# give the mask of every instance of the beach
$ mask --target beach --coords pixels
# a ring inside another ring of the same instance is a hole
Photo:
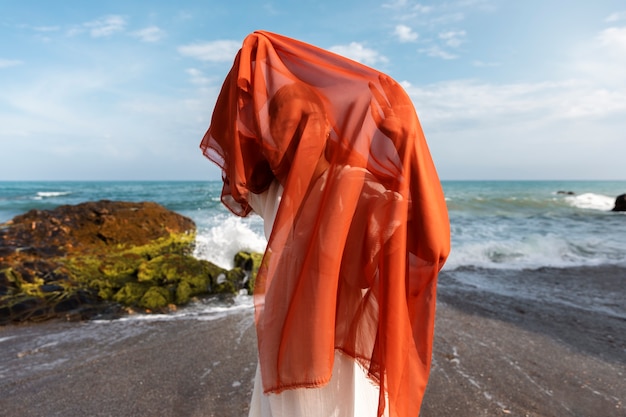
[[[624,285],[626,269],[616,266],[601,266],[509,271],[470,269],[445,272],[440,275],[432,372],[420,416],[425,417],[467,416],[596,417],[626,416],[626,289]],[[80,322],[49,322],[0,328],[0,416],[190,416],[246,417],[256,365],[256,344],[251,305],[204,315],[168,316]]]

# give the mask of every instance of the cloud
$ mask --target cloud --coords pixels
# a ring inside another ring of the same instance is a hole
[[[412,9],[413,10],[418,13],[422,14],[426,14],[431,12],[433,9],[433,7],[429,6],[425,6],[418,3],[413,6]]]
[[[422,87],[415,87],[406,82],[402,83],[424,119],[441,129],[454,129],[462,124],[465,129],[468,125],[479,126],[494,125],[498,124],[504,126],[538,124],[562,120],[585,119],[594,121],[604,118],[617,117],[626,111],[626,89],[613,90],[601,87],[584,80],[573,80],[553,82],[494,84],[468,80],[457,80],[433,84]]]
[[[185,72],[190,76],[190,80],[192,84],[198,85],[202,87],[211,85],[211,79],[205,76],[203,72],[195,68],[188,68]]]
[[[396,0],[385,3],[383,3],[382,7],[387,8],[395,9],[402,8],[406,6],[407,6],[408,2],[407,0]]]
[[[185,45],[178,47],[178,51],[181,55],[197,59],[201,61],[214,62],[223,62],[233,60],[237,52],[240,48],[241,42],[230,40],[217,40],[215,41],[204,42]]]
[[[447,60],[450,60],[458,58],[458,56],[447,52],[438,46],[430,46],[432,47],[418,49],[418,51],[427,55],[431,57],[439,58]]]
[[[373,49],[367,48],[360,43],[356,42],[352,42],[347,45],[336,45],[329,48],[330,51],[368,65],[373,65],[379,63],[384,63],[388,62],[388,59]]]
[[[157,42],[165,36],[165,32],[157,26],[151,26],[134,32],[131,34],[139,39],[143,42]]]
[[[593,38],[585,42],[576,44],[572,47],[570,52],[572,59],[563,65],[563,72],[568,72],[572,73],[576,76],[592,80],[599,85],[603,85],[614,88],[626,88],[626,78],[624,75],[624,68],[626,68],[626,27],[610,27],[601,31]]]
[[[396,26],[394,31],[394,35],[396,35],[400,42],[415,42],[418,38],[418,34],[409,27],[401,24]]]
[[[69,29],[67,33],[68,36],[74,36],[86,32],[90,33],[90,36],[95,38],[108,37],[116,33],[124,31],[127,23],[124,17],[117,15],[108,15],[95,20],[87,22]]]
[[[86,23],[84,25],[89,31],[91,36],[96,38],[101,37],[107,37],[112,35],[115,33],[123,31],[126,25],[126,20],[124,17],[116,15],[110,15],[97,20]]]
[[[18,60],[14,60],[0,59],[0,69],[5,68],[22,65],[23,63],[23,61]]]
[[[463,29],[459,31],[452,31],[440,32],[438,35],[438,39],[448,48],[458,48],[465,40],[466,33]],[[419,49],[417,51],[431,57],[447,60],[457,59],[459,56],[448,51],[441,46],[431,44],[430,46],[426,46]],[[431,43],[434,41],[430,41],[427,43]]]
[[[177,90],[174,94],[157,90],[129,92],[130,84],[136,80],[126,72],[128,62],[114,62],[120,65],[108,67],[95,66],[89,69],[71,68],[47,69],[45,73],[26,84],[9,84],[0,89],[0,100],[5,106],[0,115],[0,143],[7,140],[20,148],[10,150],[11,155],[27,155],[30,167],[24,168],[24,159],[19,156],[1,166],[0,171],[9,178],[68,178],[99,179],[196,177],[204,178],[211,169],[198,150],[198,144],[209,123],[211,112],[208,106],[215,102],[220,84]],[[200,83],[203,76],[202,71],[186,71]],[[214,177],[219,178],[217,170]]]
[[[617,12],[613,13],[606,18],[605,21],[611,23],[616,22],[622,20],[626,20],[626,11],[620,11],[622,12]]]
[[[420,14],[425,14],[430,13],[433,9],[433,7],[420,4],[421,3],[410,4],[410,2],[406,0],[394,0],[396,1],[391,1],[383,4],[382,7],[385,8],[398,10],[399,9],[407,9],[413,12]]]
[[[626,154],[626,145],[622,133],[626,127],[622,114],[626,114],[626,88],[616,90],[602,87],[581,79],[567,81],[524,83],[491,83],[474,80],[449,81],[414,87],[406,82],[402,83],[414,103],[427,138],[434,159],[443,178],[565,178],[598,178],[621,176],[611,165],[620,164],[621,155]]]
[[[626,52],[626,27],[611,27],[604,30],[598,35],[598,39],[601,44],[610,48],[615,48],[620,49]]]
[[[61,30],[59,26],[41,26],[39,27],[33,27],[33,31],[34,30],[38,32],[53,32]]]
[[[474,60],[472,63],[473,66],[480,68],[493,67],[497,67],[501,65],[499,62],[486,62],[479,60]]]
[[[446,45],[455,48],[459,47],[465,40],[466,32],[463,30],[459,31],[452,31],[442,32],[438,34],[439,39],[443,40]]]

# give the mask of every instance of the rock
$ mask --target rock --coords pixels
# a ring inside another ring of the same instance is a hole
[[[240,268],[245,274],[245,286],[249,293],[252,293],[254,288],[255,279],[263,258],[263,254],[259,253],[240,251],[235,255],[234,260],[234,264],[236,268]]]
[[[576,194],[572,191],[568,191],[561,190],[557,191],[557,194],[562,195],[574,195]]]
[[[626,211],[626,194],[623,194],[616,197],[615,204],[614,208],[611,210],[617,212]]]
[[[236,294],[243,288],[249,289],[249,278],[253,269],[246,273],[241,266],[229,271],[191,256],[195,242],[195,225],[192,220],[151,202],[135,203],[103,201],[61,207],[49,211],[33,210],[0,225],[0,324],[15,322],[44,320],[51,318],[83,319],[102,314],[120,314],[125,308],[155,311],[171,311],[173,305],[182,305],[199,296],[220,293]]]

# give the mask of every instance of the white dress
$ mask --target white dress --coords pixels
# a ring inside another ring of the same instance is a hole
[[[249,417],[375,417],[378,407],[379,387],[367,378],[365,370],[352,359],[339,351],[335,351],[334,360],[334,365],[330,382],[325,386],[317,388],[303,388],[284,391],[278,394],[265,394],[263,391],[260,366],[257,365],[254,387],[250,406]],[[270,236],[282,193],[282,187],[276,180],[264,194],[250,194],[249,203],[253,210],[264,219],[264,231],[267,239]]]

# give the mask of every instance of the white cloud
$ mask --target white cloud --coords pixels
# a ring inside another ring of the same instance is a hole
[[[408,1],[406,0],[395,0],[385,3],[383,3],[382,7],[396,9],[405,7],[408,3]]]
[[[463,21],[467,18],[464,13],[459,11],[460,12],[443,12],[440,14],[432,14],[432,16],[427,23],[432,27],[438,27],[455,24],[459,24],[457,23]]]
[[[465,42],[466,32],[462,30],[460,31],[451,31],[443,32],[439,33],[438,37],[445,42],[446,45],[454,48],[458,47]]]
[[[97,20],[85,23],[84,25],[89,31],[91,36],[96,38],[101,37],[107,37],[112,35],[115,33],[123,31],[126,25],[126,20],[124,17],[116,15],[110,15]]]
[[[178,52],[182,55],[197,59],[201,61],[216,62],[223,62],[233,60],[237,52],[241,48],[241,43],[233,40],[218,40],[216,41],[212,41],[185,45],[178,47]]]
[[[53,32],[61,30],[59,26],[41,26],[39,27],[35,27],[32,29],[38,32]]]
[[[360,43],[356,42],[352,42],[347,45],[336,45],[329,48],[330,51],[368,65],[373,65],[379,63],[384,63],[388,62],[388,59],[373,49],[367,48]]]
[[[0,70],[1,68],[5,68],[22,65],[23,63],[23,61],[18,60],[14,60],[0,59]]]
[[[107,37],[119,32],[122,32],[125,28],[127,23],[124,17],[117,15],[104,16],[104,17],[75,26],[71,27],[67,32],[67,36],[73,36],[87,32],[94,38]]]
[[[439,58],[443,59],[448,60],[456,59],[458,56],[445,51],[444,50],[437,46],[431,46],[431,47],[419,49],[420,50],[417,51],[425,54],[431,57]]]
[[[472,63],[473,66],[480,68],[493,67],[497,67],[501,65],[499,62],[487,62],[479,60],[474,60]]]
[[[405,25],[400,24],[395,27],[394,33],[398,38],[400,42],[415,42],[418,38],[418,34],[409,27]]]
[[[199,142],[208,125],[211,112],[207,106],[215,102],[220,85],[184,90],[173,96],[157,90],[149,92],[130,91],[123,87],[134,81],[124,72],[125,64],[115,68],[108,68],[48,70],[40,77],[27,84],[4,85],[0,90],[0,102],[6,104],[5,111],[0,113],[0,143],[11,143],[9,154],[17,156],[0,167],[3,177],[12,178],[76,178],[93,179],[112,178],[116,179],[135,178],[205,177],[212,167],[201,155],[198,149]],[[31,164],[30,168],[24,168],[22,155],[27,155]],[[189,71],[190,76],[201,77],[201,71]],[[177,149],[172,151],[172,139],[176,137]],[[213,178],[220,178],[217,169]],[[44,142],[36,138],[47,138]]]
[[[203,87],[205,86],[209,86],[211,83],[211,79],[205,76],[203,72],[195,68],[190,68],[185,71],[190,77],[190,80],[192,84],[198,85]]]
[[[584,80],[573,80],[557,82],[492,84],[469,80],[457,80],[434,84],[422,87],[415,87],[404,81],[403,85],[426,120],[442,129],[454,129],[454,125],[469,123],[478,126],[499,124],[504,126],[546,123],[557,120],[584,119],[595,120],[602,118],[618,116],[626,111],[626,88],[612,90],[597,86]]]
[[[411,8],[415,11],[421,14],[425,14],[430,13],[433,9],[433,7],[429,6],[425,6],[421,4],[417,3],[419,4],[416,4]]]
[[[622,12],[617,12],[613,13],[606,18],[605,21],[610,23],[615,22],[622,20],[626,20],[626,11],[620,11]]]
[[[133,32],[132,35],[138,38],[144,42],[157,42],[165,36],[165,32],[157,26],[150,26],[143,29]]]
[[[612,27],[604,30],[598,35],[598,39],[602,45],[607,46],[610,48],[617,48],[621,49],[626,53],[626,27]]]
[[[414,103],[427,138],[434,159],[443,178],[561,178],[591,178],[614,177],[617,173],[606,165],[618,164],[626,150],[622,132],[626,127],[622,114],[626,114],[626,88],[614,89],[600,87],[585,80],[574,80],[554,82],[497,84],[471,80],[455,80],[417,87],[402,83]]]
[[[626,27],[610,27],[600,32],[593,38],[586,42],[573,45],[570,52],[572,59],[564,63],[562,71],[572,73],[578,77],[584,77],[589,80],[593,80],[596,84],[614,88],[626,87],[626,77],[624,69],[626,66]]]
[[[383,3],[382,7],[392,9],[408,9],[416,13],[421,14],[426,14],[432,11],[434,7],[423,5],[419,3],[412,4],[407,0],[397,0]]]

